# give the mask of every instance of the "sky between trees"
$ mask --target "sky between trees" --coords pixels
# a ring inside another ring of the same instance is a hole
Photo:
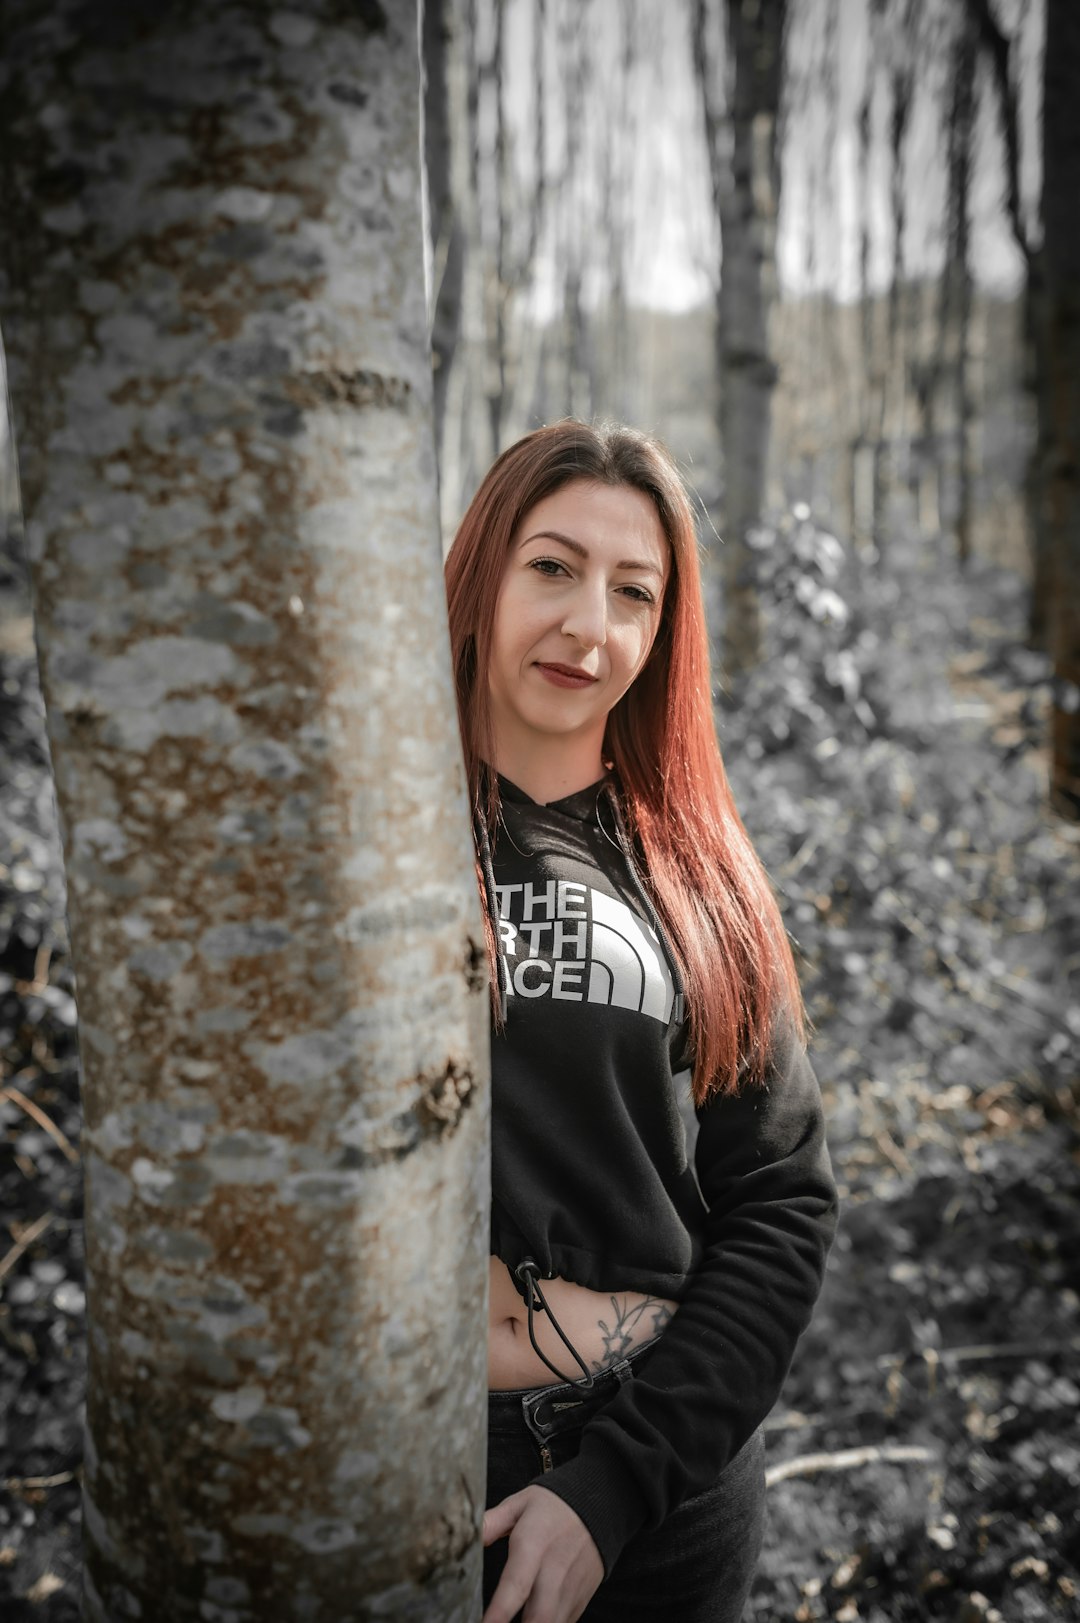
[[[943,126],[947,114],[949,57],[942,40],[961,0],[926,0],[918,26],[906,27],[902,6],[887,7],[877,20],[878,0],[791,0],[785,54],[778,268],[782,294],[825,288],[844,301],[857,298],[860,208],[856,120],[870,70],[874,77],[868,195],[871,229],[868,277],[871,292],[885,291],[892,273],[893,229],[889,195],[890,71],[904,59],[915,67],[915,95],[906,141],[907,223],[903,255],[909,275],[939,275],[945,260]],[[585,211],[598,211],[605,183],[628,188],[626,286],[629,303],[676,311],[709,302],[720,257],[702,139],[700,101],[692,66],[688,0],[547,0],[541,44],[549,88],[545,111],[548,172],[558,175],[567,154],[566,101],[560,83],[565,42],[580,32],[596,70],[589,76],[571,185]],[[978,285],[1000,295],[1016,294],[1022,284],[1022,265],[1004,212],[1004,157],[990,77],[979,62],[971,223],[973,269]],[[994,15],[1016,44],[1022,137],[1022,186],[1026,223],[1036,225],[1040,182],[1039,85],[1045,23],[1043,0],[995,0]],[[505,0],[508,76],[506,110],[512,132],[514,169],[524,190],[534,186],[536,0]],[[558,237],[549,229],[542,237],[531,298],[540,319],[551,317],[561,292]],[[582,295],[589,304],[605,296],[611,266],[597,259],[590,267]],[[492,0],[478,0],[476,16],[480,54],[490,49],[493,24]],[[480,96],[480,140],[491,139],[489,110]]]

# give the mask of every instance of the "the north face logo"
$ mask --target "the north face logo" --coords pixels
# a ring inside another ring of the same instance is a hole
[[[541,997],[614,1006],[639,1012],[667,1024],[671,1017],[675,994],[669,967],[652,926],[622,902],[581,883],[552,880],[537,886],[530,883],[497,885],[502,949],[508,996]]]

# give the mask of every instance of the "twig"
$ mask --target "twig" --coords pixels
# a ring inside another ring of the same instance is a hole
[[[931,1380],[935,1378],[938,1367],[1003,1358],[1051,1358],[1058,1354],[1080,1352],[1080,1335],[1066,1340],[993,1344],[977,1344],[942,1349],[930,1348],[902,1353],[880,1355],[874,1361],[875,1366],[891,1375],[899,1375],[905,1363],[921,1361],[926,1363]],[[856,1420],[877,1412],[871,1402],[855,1408],[823,1414],[809,1414],[802,1411],[788,1411],[770,1416],[765,1423],[766,1430],[775,1431],[802,1429],[825,1424],[833,1425],[842,1420]],[[856,1366],[864,1375],[869,1366],[863,1363]]]
[[[788,1410],[779,1414],[773,1413],[768,1416],[763,1423],[765,1430],[769,1432],[805,1429],[833,1418],[831,1414],[827,1417],[823,1415],[810,1415],[802,1411]]]
[[[900,1173],[906,1176],[912,1174],[913,1170],[910,1160],[882,1129],[874,1134],[874,1141],[884,1157],[892,1163]]]
[[[995,1344],[978,1344],[950,1348],[930,1349],[902,1354],[887,1354],[876,1358],[877,1366],[882,1369],[897,1367],[910,1360],[923,1359],[946,1365],[1003,1358],[1042,1358],[1059,1353],[1080,1351],[1080,1336],[1057,1341],[1036,1341]]]
[[[51,1224],[54,1220],[53,1214],[47,1212],[27,1229],[0,1262],[0,1281],[4,1278],[23,1253]]]
[[[15,981],[15,991],[22,995],[38,995],[49,985],[48,978],[53,949],[50,944],[43,943],[37,948],[32,981]]]
[[[883,893],[880,903],[930,950],[934,952],[951,977],[954,990],[986,1008],[998,1013],[999,1007],[992,994],[987,992],[979,981],[977,969],[972,968],[957,954],[946,949],[911,909],[906,908],[898,895],[894,891],[891,895]],[[1043,1016],[1064,1031],[1072,1035],[1071,1028],[1058,1010],[1048,1007],[1042,999],[1036,1002],[1027,983],[1018,978],[1006,974],[995,977],[994,986],[1029,1006],[1036,1007]],[[924,1003],[912,992],[908,996],[938,1017],[941,1012]],[[1029,1029],[1042,1032],[1042,1027],[1026,1020],[1019,1020]]]
[[[10,1085],[0,1089],[0,1103],[5,1099],[10,1099],[17,1104],[50,1135],[71,1163],[78,1164],[79,1155],[65,1135],[39,1107],[19,1090]]]
[[[925,1447],[906,1445],[876,1445],[831,1452],[802,1455],[766,1468],[766,1484],[769,1488],[778,1482],[792,1477],[813,1475],[825,1471],[841,1471],[873,1463],[912,1463],[935,1464],[940,1462],[940,1454]]]
[[[17,1491],[25,1489],[41,1489],[60,1485],[75,1479],[75,1471],[67,1471],[46,1477],[9,1478],[3,1479],[3,1487],[8,1491]]]
[[[781,866],[779,871],[782,877],[791,878],[808,862],[821,842],[822,836],[817,830],[812,830],[795,854],[785,863]]]
[[[995,978],[996,984],[1052,1019],[1062,1023],[1060,1002],[1055,999],[1053,993],[1019,976],[1008,973],[1000,973]]]

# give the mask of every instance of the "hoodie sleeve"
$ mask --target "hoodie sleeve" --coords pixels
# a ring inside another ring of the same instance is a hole
[[[570,1504],[596,1541],[607,1575],[635,1533],[656,1529],[680,1503],[711,1485],[773,1408],[820,1291],[837,1220],[838,1198],[825,1139],[819,1084],[793,1026],[787,1022],[773,1046],[764,1086],[746,1087],[737,1097],[715,1096],[700,1110],[695,1169],[708,1209],[702,1260],[675,1314],[641,1369],[585,1427],[577,1457],[532,1480]]]

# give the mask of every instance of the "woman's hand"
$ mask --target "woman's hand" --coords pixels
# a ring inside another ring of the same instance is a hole
[[[576,1623],[604,1577],[603,1564],[594,1541],[577,1513],[556,1495],[533,1483],[486,1511],[483,1522],[483,1546],[509,1534],[508,1560],[481,1623],[510,1623],[525,1606],[525,1623]]]

